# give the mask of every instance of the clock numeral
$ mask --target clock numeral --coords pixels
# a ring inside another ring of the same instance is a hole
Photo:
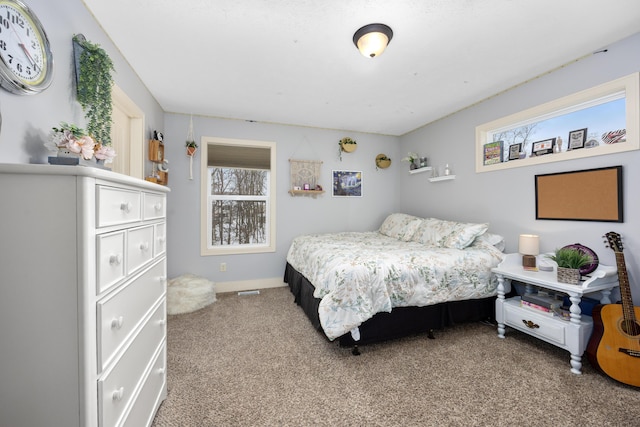
[[[9,21],[6,19],[0,16],[0,30],[1,32],[1,27],[3,27],[8,30],[9,28]]]
[[[7,49],[7,45],[5,40],[0,40],[0,49],[6,51]]]

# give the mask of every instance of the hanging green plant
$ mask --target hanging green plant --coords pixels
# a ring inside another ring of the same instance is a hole
[[[87,131],[95,140],[105,145],[111,145],[112,101],[112,92],[113,82],[112,73],[114,69],[113,63],[106,51],[97,44],[89,42],[81,33],[73,36],[73,41],[76,72],[77,99],[83,109],[87,123]]]

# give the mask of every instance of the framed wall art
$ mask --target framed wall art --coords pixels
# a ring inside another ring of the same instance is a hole
[[[552,153],[555,145],[556,138],[552,138],[544,140],[535,142],[532,145],[532,151],[531,156],[539,156]]]
[[[584,148],[586,140],[587,134],[587,128],[583,128],[569,132],[568,145],[568,150],[572,150],[577,149]]]
[[[484,145],[484,165],[489,165],[503,162],[503,141],[493,141],[495,142],[488,143]]]
[[[520,155],[522,151],[522,148],[523,144],[521,143],[515,143],[509,146],[509,155],[508,160],[516,160],[520,159]]]
[[[536,219],[551,220],[568,220],[614,222],[623,222],[623,209],[622,166],[610,167],[540,175],[535,175]]]
[[[352,171],[332,170],[333,196],[336,197],[362,197],[362,171]]]

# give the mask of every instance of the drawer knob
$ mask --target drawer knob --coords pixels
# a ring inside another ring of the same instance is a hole
[[[132,204],[129,202],[124,202],[120,204],[120,209],[125,212],[128,213],[130,212],[132,208]]]
[[[112,400],[115,401],[120,401],[123,399],[124,395],[124,388],[122,387],[118,388],[120,389],[115,390],[112,394]]]
[[[123,316],[119,316],[119,317],[112,319],[111,326],[112,329],[121,329],[123,325],[124,321]]]
[[[141,242],[139,246],[140,250],[143,251],[147,251],[149,248],[149,243],[147,242]]]
[[[166,241],[166,237],[164,236],[160,236],[159,238],[158,236],[158,241],[160,244],[164,244]]]
[[[163,319],[162,319],[158,322],[160,326],[164,326],[166,323],[167,322]]]
[[[111,254],[109,260],[110,265],[120,265],[122,262],[122,255],[120,254]]]
[[[529,329],[534,329],[539,328],[539,325],[529,320],[524,320],[524,319],[522,320],[526,327],[531,328]]]
[[[161,211],[162,207],[162,203],[157,203],[154,205],[154,209],[157,211]]]
[[[163,368],[159,368],[158,370],[158,374],[161,376],[163,376],[165,373],[165,369]]]

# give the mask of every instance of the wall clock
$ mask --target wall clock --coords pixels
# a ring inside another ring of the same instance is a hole
[[[0,0],[0,86],[13,93],[21,95],[38,93],[46,89],[51,83],[53,75],[53,58],[48,38],[40,22],[34,13],[21,0]]]

